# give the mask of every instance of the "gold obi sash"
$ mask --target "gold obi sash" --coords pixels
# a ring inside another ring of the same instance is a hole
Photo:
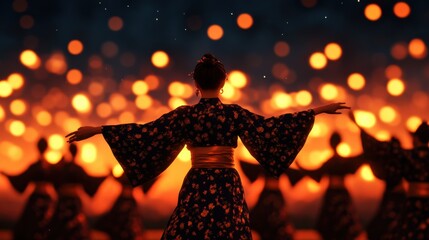
[[[408,193],[408,197],[416,197],[425,198],[429,198],[429,183],[425,182],[410,182],[409,184]]]
[[[234,168],[234,160],[233,156],[234,150],[232,147],[226,146],[213,146],[209,147],[188,147],[191,153],[192,168]]]

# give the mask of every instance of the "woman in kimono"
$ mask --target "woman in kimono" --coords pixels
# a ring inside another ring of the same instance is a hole
[[[59,163],[55,165],[55,170],[54,174],[55,178],[54,186],[58,194],[58,203],[53,217],[50,224],[50,230],[49,239],[60,239],[64,240],[69,239],[89,239],[90,230],[87,218],[83,211],[83,207],[80,194],[84,192],[90,196],[94,196],[100,185],[106,177],[94,177],[87,174],[82,167],[75,163],[77,152],[77,148],[75,144],[71,144],[69,148],[71,155],[71,159],[63,158]]]
[[[179,194],[178,203],[164,231],[162,239],[252,239],[249,224],[249,212],[243,196],[243,188],[238,173],[234,168],[233,151],[237,146],[237,140],[239,136],[249,151],[269,173],[277,177],[287,169],[303,146],[313,125],[315,115],[322,113],[339,114],[338,109],[350,109],[342,103],[334,103],[300,112],[268,118],[255,114],[235,104],[223,104],[218,98],[226,79],[226,72],[222,63],[210,54],[206,54],[198,62],[193,73],[197,95],[201,95],[200,101],[195,105],[179,107],[165,114],[154,121],[144,124],[128,124],[93,127],[82,127],[66,136],[69,142],[84,140],[97,134],[102,134],[133,185],[139,185],[157,176],[169,166],[186,144],[191,153],[192,166],[185,178]]]
[[[52,180],[52,165],[45,159],[44,154],[47,149],[48,145],[45,138],[39,138],[37,145],[39,153],[39,160],[38,160],[27,168],[24,172],[18,175],[12,176],[4,174],[9,180],[14,189],[22,194],[30,183],[34,183],[34,189],[29,198],[20,217],[14,227],[13,234],[13,238],[18,240],[25,239],[31,240],[46,239],[48,232],[48,226],[49,222],[52,217],[55,205],[54,199],[52,195],[53,191]]]
[[[266,174],[264,172],[260,165],[254,164],[239,160],[240,166],[247,178],[253,183],[259,176],[263,176],[265,181],[264,183],[264,187],[258,198],[256,205],[250,210],[250,223],[251,229],[256,231],[258,233],[261,240],[288,240],[293,239],[294,227],[287,215],[286,202],[280,189],[280,184],[279,179]],[[295,186],[304,176],[300,170],[289,168],[283,174],[289,179],[291,186]]]
[[[334,155],[323,164],[319,169],[313,170],[305,170],[300,167],[304,174],[308,175],[316,181],[319,182],[323,176],[329,176],[329,184],[323,198],[321,209],[317,220],[316,227],[322,237],[327,240],[342,239],[354,239],[363,233],[363,228],[358,217],[353,201],[345,185],[345,177],[350,174],[354,174],[363,162],[363,157],[360,155],[353,157],[342,157],[336,152],[337,147],[341,142],[341,136],[335,131],[330,138],[330,145],[333,150]]]
[[[143,240],[143,231],[144,231],[142,219],[139,213],[138,204],[133,195],[133,187],[124,173],[120,176],[115,178],[117,182],[121,184],[122,189],[120,195],[118,196],[111,209],[100,217],[95,224],[94,228],[107,233],[111,239],[120,240]],[[144,193],[147,193],[155,182],[156,181],[150,181],[143,184],[142,189]]]

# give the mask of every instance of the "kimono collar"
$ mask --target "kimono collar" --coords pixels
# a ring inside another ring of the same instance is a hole
[[[220,100],[219,98],[201,98],[199,102],[199,103],[203,104],[216,105],[222,102]]]

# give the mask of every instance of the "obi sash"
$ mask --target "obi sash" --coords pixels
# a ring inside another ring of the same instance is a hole
[[[209,147],[188,147],[191,153],[192,168],[234,168],[234,160],[233,156],[234,150],[232,147],[226,146],[213,146]]]

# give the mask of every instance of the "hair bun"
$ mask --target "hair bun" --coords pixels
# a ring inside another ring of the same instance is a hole
[[[220,61],[211,54],[207,53],[208,54],[204,54],[201,58],[199,62],[203,63],[204,64],[214,65]]]

